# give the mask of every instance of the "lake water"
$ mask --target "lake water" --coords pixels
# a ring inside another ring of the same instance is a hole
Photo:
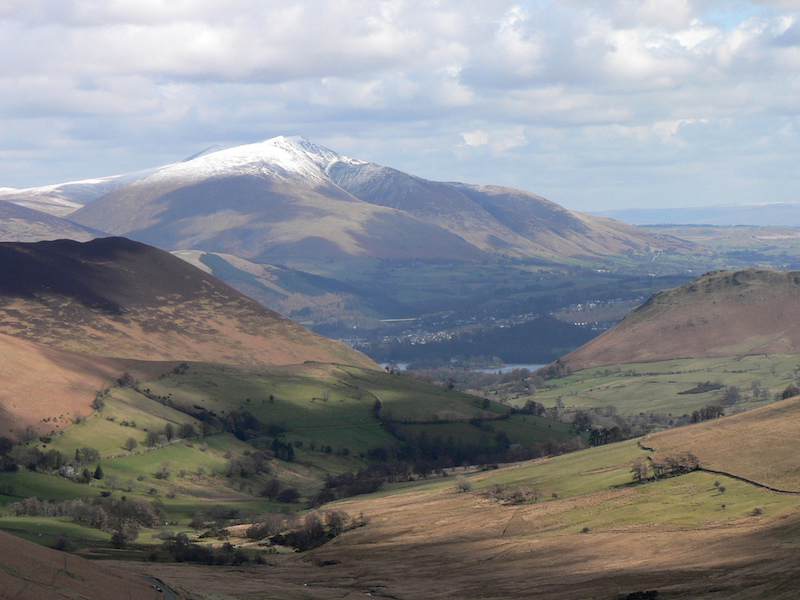
[[[481,369],[473,369],[471,371],[487,373],[507,373],[515,369],[528,369],[533,372],[547,365],[539,364],[508,364],[502,367],[497,367]],[[400,370],[405,370],[409,363],[396,363]],[[380,366],[384,369],[388,367],[390,363],[381,363]]]
[[[545,366],[544,364],[508,364],[502,367],[498,367],[482,369],[473,369],[473,371],[487,373],[507,373],[515,369],[527,369],[533,372]]]

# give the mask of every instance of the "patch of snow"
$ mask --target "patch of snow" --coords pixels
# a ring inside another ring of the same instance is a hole
[[[367,164],[339,154],[299,136],[279,136],[261,142],[237,146],[225,149],[204,153],[194,158],[162,168],[154,177],[182,177],[192,180],[199,180],[217,176],[225,176],[246,174],[267,176],[284,181],[304,179],[329,181],[327,173],[331,166],[336,163],[357,164]]]

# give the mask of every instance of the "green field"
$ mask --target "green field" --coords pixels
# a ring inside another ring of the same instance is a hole
[[[682,394],[702,382],[720,383],[723,387],[736,385],[741,391],[743,400],[729,409],[751,408],[772,401],[775,393],[796,382],[800,368],[800,356],[771,354],[753,356],[671,360],[645,363],[624,364],[578,371],[567,377],[548,381],[546,387],[536,391],[534,397],[518,397],[513,403],[522,406],[529,398],[553,407],[559,403],[568,408],[595,408],[614,406],[623,415],[659,413],[681,416],[710,404],[720,403],[724,389],[694,394]],[[767,390],[767,401],[760,396],[754,399],[751,391],[754,383],[762,390]]]

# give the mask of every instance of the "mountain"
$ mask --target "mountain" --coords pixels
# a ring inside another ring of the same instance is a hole
[[[432,182],[390,168],[343,156],[306,140],[281,136],[262,142],[206,153],[184,162],[166,166],[114,188],[68,216],[74,222],[116,235],[122,235],[170,250],[195,249],[232,254],[249,260],[272,261],[288,257],[357,257],[480,260],[491,254],[564,260],[570,257],[596,257],[625,252],[668,251],[698,251],[698,246],[605,219],[568,210],[535,195],[511,188]]]
[[[800,353],[800,271],[773,271],[757,269],[738,271],[715,271],[708,273],[685,285],[655,294],[615,326],[563,358],[573,369],[604,365],[681,358],[782,353]]]
[[[105,238],[83,243],[66,240],[30,244],[0,243],[0,266],[4,275],[0,282],[0,333],[45,345],[51,348],[96,356],[157,361],[202,361],[252,366],[300,363],[306,361],[337,362],[375,367],[370,360],[346,346],[319,336],[257,303],[214,278],[166,252],[122,238]]]
[[[370,359],[347,346],[314,333],[254,301],[169,253],[122,238],[103,238],[84,243],[65,240],[34,243],[0,243],[0,356],[4,368],[0,372],[0,429],[19,431],[30,425],[41,431],[57,430],[90,413],[95,393],[127,370],[138,379],[157,377],[184,361],[217,363],[254,368],[318,361],[378,368]]]

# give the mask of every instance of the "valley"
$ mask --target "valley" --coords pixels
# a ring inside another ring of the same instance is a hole
[[[130,597],[161,597],[154,584],[183,599],[218,600],[272,598],[588,598],[602,600],[657,598],[793,598],[800,496],[793,451],[800,380],[799,273],[781,270],[800,260],[793,228],[677,226],[638,228],[565,209],[534,194],[510,188],[435,182],[341,155],[300,138],[281,137],[123,176],[4,193],[3,234],[17,241],[0,242],[0,528],[7,545],[29,559],[26,567],[3,557],[0,588],[28,598],[94,597],[87,580],[108,586],[142,573],[149,583],[130,586]],[[498,370],[508,363],[547,365],[539,370]],[[378,366],[410,362],[407,373]]]

